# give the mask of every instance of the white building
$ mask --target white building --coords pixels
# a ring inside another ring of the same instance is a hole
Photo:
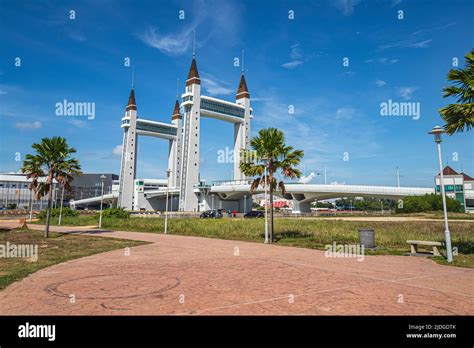
[[[463,209],[467,212],[474,212],[474,179],[468,175],[464,173],[458,173],[448,165],[443,169],[444,184],[445,192],[448,197],[455,199],[459,201]],[[435,178],[435,183],[436,193],[439,194],[441,190],[440,181],[440,175],[438,174]]]
[[[6,209],[6,208],[13,209],[30,209],[30,204],[32,204],[32,210],[40,210],[47,207],[47,197],[44,197],[39,200],[35,199],[34,194],[29,188],[29,184],[31,184],[32,180],[27,178],[26,174],[12,173],[2,173],[0,176],[0,207]],[[58,185],[54,180],[53,187],[53,202],[56,201],[58,194]],[[44,178],[40,178],[39,181],[44,181]]]

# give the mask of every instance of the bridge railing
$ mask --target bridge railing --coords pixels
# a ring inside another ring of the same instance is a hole
[[[223,186],[242,185],[249,185],[254,181],[251,179],[246,179],[242,180],[226,180],[214,181],[212,182],[212,186]]]

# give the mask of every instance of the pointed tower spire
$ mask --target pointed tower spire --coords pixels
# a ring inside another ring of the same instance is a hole
[[[196,61],[194,56],[192,60],[192,61],[188,75],[188,80],[195,78],[200,79],[200,77],[198,71]]]
[[[182,119],[182,116],[180,111],[179,96],[179,79],[177,79],[177,84],[176,99],[172,116],[172,120],[178,119]]]
[[[133,110],[137,110],[135,98],[134,89],[132,88],[130,92],[130,93],[127,106],[126,109],[126,111]]]
[[[236,98],[237,100],[243,98],[250,98],[250,94],[249,93],[244,75],[245,70],[244,65],[244,51],[242,48],[242,62],[241,60],[242,65],[241,76],[239,86],[237,91]]]
[[[127,105],[126,110],[126,111],[133,110],[137,110],[135,98],[134,87],[134,67],[132,67],[132,74],[131,89]]]
[[[193,57],[189,72],[188,77],[186,81],[186,86],[187,86],[194,84],[200,84],[200,78],[196,62],[195,57]]]
[[[186,86],[188,86],[194,84],[200,84],[200,78],[196,62],[195,55],[195,30],[194,28],[193,35],[193,45],[192,60],[190,68],[186,82]]]
[[[173,112],[172,116],[172,120],[178,119],[182,119],[182,116],[180,112],[180,107],[178,99],[177,101],[176,99]]]
[[[242,72],[239,85],[236,96],[236,99],[246,98],[250,98],[250,94],[249,93],[244,75]]]

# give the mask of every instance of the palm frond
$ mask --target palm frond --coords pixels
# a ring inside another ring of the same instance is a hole
[[[439,112],[442,118],[445,122],[444,128],[449,135],[466,130],[469,131],[474,125],[474,48],[465,57],[466,66],[462,69],[453,69],[449,71],[447,77],[448,81],[452,81],[452,86],[445,87],[443,90],[443,97],[452,97],[456,98],[456,103],[452,104],[440,109]]]

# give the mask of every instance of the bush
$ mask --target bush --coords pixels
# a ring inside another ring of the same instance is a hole
[[[110,209],[105,209],[103,212],[103,217],[110,218],[126,219],[129,218],[129,213],[127,212],[122,208],[108,208]]]
[[[396,205],[396,213],[415,213],[433,211],[439,211],[443,209],[442,200],[441,195],[431,194],[427,194],[423,196],[410,196],[403,199],[401,203]],[[463,212],[460,202],[455,199],[446,196],[446,203],[448,212]]]
[[[63,207],[62,212],[62,217],[77,217],[80,213],[68,207]],[[37,218],[42,220],[46,218],[47,210],[41,210],[36,216]],[[53,208],[55,209],[51,209],[51,217],[59,217],[60,212],[60,208]]]

